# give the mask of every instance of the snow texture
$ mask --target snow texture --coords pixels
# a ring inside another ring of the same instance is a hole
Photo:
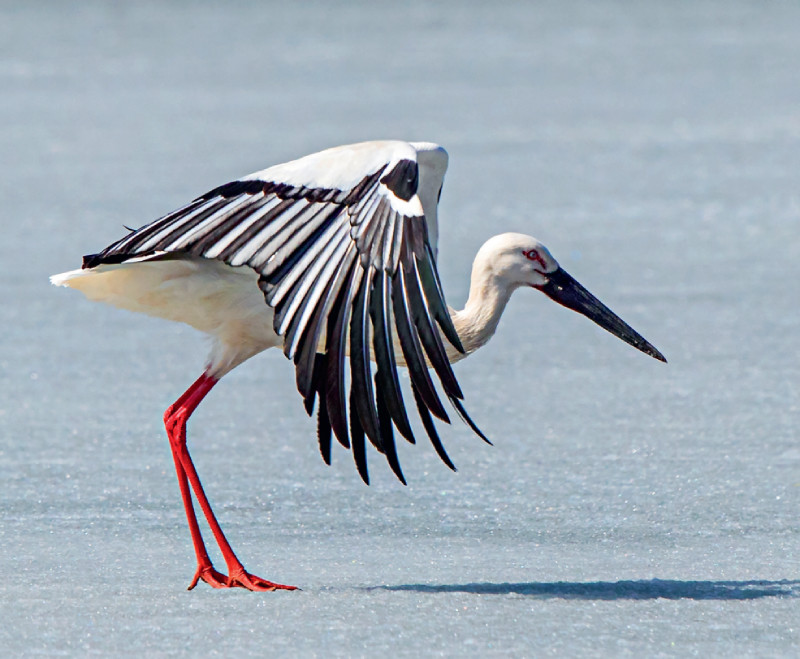
[[[296,656],[784,656],[800,654],[800,442],[800,297],[800,5],[788,2],[584,2],[107,3],[0,3],[0,196],[3,205],[0,250],[0,484],[0,647],[3,655]],[[194,559],[160,415],[200,373],[207,345],[192,329],[98,305],[48,283],[48,275],[77,267],[82,257],[226,180],[336,144],[383,138],[439,141],[452,157],[440,208],[440,271],[450,304],[464,304],[472,255],[487,237],[504,230],[535,234],[571,274],[665,353],[668,366],[650,359],[530,289],[516,293],[492,343],[456,367],[471,414],[496,444],[490,448],[459,424],[441,434],[460,472],[452,474],[426,445],[399,447],[409,487],[398,484],[379,455],[371,453],[372,487],[360,483],[349,453],[340,449],[326,468],[296,392],[292,368],[278,351],[257,357],[227,376],[198,411],[189,427],[190,448],[220,520],[246,566],[259,576],[302,587],[295,593],[218,592],[203,586],[187,594]]]

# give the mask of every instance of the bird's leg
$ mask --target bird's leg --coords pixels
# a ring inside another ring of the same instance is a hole
[[[227,583],[227,576],[214,569],[204,544],[195,513],[192,501],[190,488],[186,474],[178,456],[173,453],[179,484],[193,543],[197,556],[198,568],[193,579],[188,587],[190,591],[196,586],[202,575],[202,580],[215,587],[224,587]]]
[[[202,400],[219,380],[204,373],[165,413],[164,418],[166,428],[175,461],[179,484],[198,561],[198,569],[189,588],[193,588],[200,579],[214,587],[221,588],[238,586],[253,590],[295,589],[295,587],[273,583],[250,574],[243,567],[226,538],[212,510],[188,451],[186,440],[186,425],[189,418]],[[227,577],[214,569],[203,542],[191,498],[190,486],[192,488],[226,562],[229,574]]]
[[[188,588],[190,590],[194,588],[200,579],[215,587],[225,587],[227,583],[227,576],[214,569],[203,540],[196,516],[192,500],[190,486],[178,452],[173,448],[172,451],[180,489],[194,548],[197,556],[198,568],[193,579]],[[208,377],[205,373],[192,384],[176,402],[167,409],[164,415],[164,420],[170,443],[173,447],[176,443],[186,444],[186,422],[191,413],[214,384],[207,383]],[[191,409],[185,408],[186,402],[204,388],[206,389],[195,401]],[[184,414],[177,414],[183,408]]]

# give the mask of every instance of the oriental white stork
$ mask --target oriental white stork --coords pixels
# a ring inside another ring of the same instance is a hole
[[[486,439],[467,414],[451,363],[478,349],[492,336],[511,293],[521,287],[535,287],[557,302],[584,315],[640,351],[665,362],[663,355],[563,270],[544,245],[529,236],[509,232],[489,239],[479,250],[473,265],[469,298],[463,311],[447,307],[436,268],[437,204],[449,158],[438,144],[377,141],[337,147],[269,168],[215,188],[182,207],[130,233],[98,253],[83,257],[83,268],[51,277],[53,284],[79,289],[90,299],[190,325],[212,336],[213,345],[205,372],[163,415],[198,563],[190,589],[201,579],[217,589],[236,586],[254,590],[294,589],[249,574],[234,553],[212,511],[186,446],[186,423],[194,410],[219,379],[238,365],[267,348],[280,347],[295,364],[297,386],[310,416],[316,404],[319,448],[326,463],[330,464],[332,435],[353,454],[358,473],[368,484],[366,440],[385,456],[395,475],[405,484],[395,446],[394,432],[415,443],[398,374],[398,365],[409,369],[411,394],[422,425],[439,457],[454,470],[435,428],[433,417],[450,423],[441,394],[476,433]],[[227,564],[227,576],[213,568],[194,511],[192,492],[200,505]]]

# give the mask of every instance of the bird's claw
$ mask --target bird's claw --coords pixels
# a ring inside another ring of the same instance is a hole
[[[275,583],[258,577],[247,572],[242,567],[230,573],[232,574],[228,577],[229,586],[238,587],[242,587],[252,591],[297,590],[297,587]]]
[[[229,588],[227,575],[221,573],[215,569],[210,565],[206,566],[199,566],[187,590],[191,590],[195,588],[199,581],[203,581],[214,588]]]
[[[297,590],[297,587],[275,583],[258,577],[247,572],[241,567],[233,571],[230,576],[226,576],[210,566],[200,566],[187,590],[192,590],[201,580],[214,588],[221,589],[225,588],[240,587],[252,591]]]

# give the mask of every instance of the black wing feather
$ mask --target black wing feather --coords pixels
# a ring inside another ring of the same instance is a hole
[[[382,445],[389,465],[396,477],[405,485],[407,484],[399,463],[394,437],[392,417],[387,405],[388,392],[384,391],[383,380],[378,378],[376,374],[375,383],[377,411]]]
[[[411,379],[423,400],[426,407],[439,418],[447,423],[450,421],[433,385],[417,335],[412,330],[409,319],[404,292],[405,286],[403,282],[404,276],[402,269],[398,269],[394,275],[394,284],[392,288],[392,299],[394,311],[395,324],[405,362],[411,373]]]
[[[357,470],[364,483],[369,485],[369,478],[365,446],[365,432],[361,425],[354,400],[355,390],[351,388],[350,395],[350,438],[352,451]]]
[[[320,450],[321,455],[326,464],[331,465],[331,448],[332,430],[327,411],[325,376],[327,356],[323,354],[317,354],[315,358],[313,382],[315,391],[319,394],[319,403],[317,419],[317,431]]]
[[[416,266],[414,265],[412,271],[406,279],[406,289],[408,305],[415,326],[418,332],[420,340],[429,360],[440,379],[445,390],[449,397],[462,398],[462,394],[451,367],[439,335],[434,327],[420,290]]]
[[[325,322],[332,306],[338,298],[343,284],[352,270],[352,262],[356,259],[351,255],[345,255],[345,266],[333,274],[333,283],[325,286],[324,299],[313,307],[313,314],[302,330],[303,334],[300,343],[301,348],[294,355],[294,362],[296,366],[296,376],[298,390],[304,398],[310,387],[309,373],[318,349],[318,345]],[[326,354],[332,357],[335,353],[326,350]],[[297,312],[297,318],[301,318],[302,309]],[[291,337],[287,335],[286,340],[287,344],[291,341]],[[308,297],[312,296],[315,291],[309,291]],[[332,368],[329,361],[328,369]],[[350,265],[346,264],[349,259]],[[297,331],[292,328],[292,332]]]
[[[195,241],[187,244],[183,249],[194,255],[202,256],[220,240],[227,235],[244,220],[255,213],[268,202],[269,198],[263,195],[259,195],[239,204],[234,204],[229,213],[210,230]]]
[[[454,465],[445,450],[436,430],[435,425],[431,416],[429,410],[416,385],[412,383],[412,389],[420,418],[432,444],[437,454],[444,463],[453,471],[457,471]]]
[[[346,324],[350,313],[352,296],[357,287],[362,275],[362,269],[353,260],[346,280],[348,284],[342,287],[333,305],[328,318],[326,342],[326,353],[329,357],[326,384],[327,390],[328,412],[335,433],[340,443],[346,448],[350,448],[350,441],[347,430],[347,416],[345,392]]]
[[[492,443],[479,428],[470,417],[467,413],[460,400],[451,397],[451,402],[463,420],[480,438],[490,445],[492,445]]]
[[[351,389],[361,425],[367,436],[376,448],[383,452],[380,436],[379,423],[374,401],[375,397],[373,393],[370,359],[369,336],[370,332],[368,299],[374,274],[370,267],[362,278],[353,303],[350,331],[350,359]]]
[[[371,302],[371,314],[374,328],[373,337],[375,360],[377,367],[376,379],[381,385],[377,399],[385,404],[386,408],[400,433],[413,444],[415,440],[405,410],[400,389],[392,340],[390,321],[389,304],[391,295],[389,274],[381,271],[377,275]]]
[[[443,294],[436,270],[433,266],[434,261],[429,244],[425,243],[426,258],[417,258],[417,270],[432,316],[437,322],[452,345],[463,354],[465,351],[456,331],[445,303]]]

